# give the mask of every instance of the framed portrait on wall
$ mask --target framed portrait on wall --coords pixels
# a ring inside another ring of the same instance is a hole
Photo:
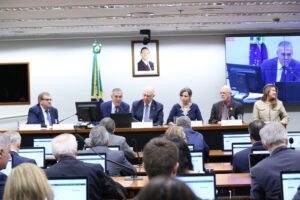
[[[133,41],[131,42],[132,50],[132,65],[133,77],[155,76],[159,76],[159,41],[157,40],[153,40],[146,45],[143,44],[143,41]]]

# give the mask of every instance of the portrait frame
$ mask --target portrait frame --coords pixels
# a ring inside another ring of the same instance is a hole
[[[159,41],[157,40],[151,40],[151,42],[150,42],[146,45],[143,44],[143,41],[133,41],[131,42],[132,54],[132,69],[133,77],[141,77],[154,76],[158,76],[160,75],[159,66]],[[148,65],[147,65],[142,61],[141,56],[141,49],[146,47],[149,51],[149,54]]]

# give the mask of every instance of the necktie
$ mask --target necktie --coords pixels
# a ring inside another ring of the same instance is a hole
[[[50,114],[49,110],[45,110],[47,118],[47,120],[50,126],[52,125],[51,115]]]
[[[115,113],[119,113],[119,107],[115,107]]]
[[[280,82],[286,82],[286,74],[287,70],[285,65],[284,67],[283,65],[282,70]]]
[[[149,63],[147,65],[149,71],[151,71],[152,70]]]
[[[149,116],[149,105],[145,105],[144,119],[142,120],[145,122],[149,122],[150,121]]]

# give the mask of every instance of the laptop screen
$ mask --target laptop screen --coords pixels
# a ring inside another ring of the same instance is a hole
[[[39,167],[44,168],[45,166],[45,148],[43,147],[37,147],[35,148],[23,148],[19,150],[19,155],[23,157],[34,159]]]
[[[3,173],[8,176],[9,176],[9,175],[12,170],[12,161],[13,163],[12,159],[10,159],[7,164],[6,168],[0,171]]]
[[[232,153],[233,155],[241,151],[250,147],[252,147],[252,144],[250,143],[232,143]]]
[[[253,167],[258,163],[269,156],[269,154],[251,154],[253,153],[249,154],[249,168],[252,168]]]
[[[104,153],[99,153],[102,157],[102,159],[99,155],[91,154],[78,154],[76,157],[76,159],[80,160],[86,163],[99,164],[103,167],[105,173],[107,169],[105,158],[106,160],[106,154]]]
[[[117,128],[129,128],[131,127],[132,117],[132,113],[117,113],[113,114],[114,113],[110,114],[110,117],[115,121],[116,127]]]
[[[216,193],[215,176],[212,174],[186,174],[188,175],[177,176],[177,179],[182,181],[186,183],[188,185],[198,198],[205,199],[216,199]]]
[[[112,146],[108,146],[108,149],[116,151],[120,151],[120,146],[116,145],[110,145]]]
[[[203,152],[201,151],[191,151],[190,154],[191,154],[191,158],[193,166],[193,169],[199,171],[203,172],[204,170],[203,156]]]
[[[194,145],[192,144],[188,144],[188,147],[190,151],[193,151],[194,149]]]
[[[34,147],[45,147],[45,155],[48,156],[53,156],[52,151],[52,142],[53,138],[34,138],[33,145],[34,143]]]
[[[51,185],[54,195],[54,200],[70,199],[75,200],[87,200],[88,198],[88,183],[87,178],[49,178],[49,184]]]
[[[259,149],[255,149],[251,150],[251,153],[254,154],[269,154],[271,153],[267,150]]]
[[[298,150],[300,150],[300,132],[288,132],[287,137],[288,135],[288,141],[290,141],[290,138],[293,138],[293,142],[291,145],[289,142],[289,147],[293,147]]]
[[[281,177],[282,195],[282,199],[284,200],[288,200],[293,199],[294,196],[297,192],[297,190],[300,184],[300,171],[296,172],[281,172]]]
[[[223,150],[226,151],[231,151],[232,149],[232,143],[250,143],[250,135],[248,134],[223,134]]]

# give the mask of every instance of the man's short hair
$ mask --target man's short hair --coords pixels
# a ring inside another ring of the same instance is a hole
[[[112,134],[113,134],[116,126],[114,120],[109,117],[106,117],[101,120],[99,125],[102,126],[104,126],[109,133]]]
[[[256,141],[261,141],[260,134],[259,135],[260,130],[264,127],[265,123],[261,120],[256,120],[252,122],[251,122],[248,127],[248,131],[250,135],[250,139],[251,138]]]
[[[117,92],[121,92],[123,91],[119,88],[114,88],[112,91],[112,93]]]
[[[191,121],[189,117],[185,116],[180,116],[182,117],[178,117],[176,120],[176,125],[179,126],[183,127],[184,128],[191,128]]]
[[[8,131],[4,133],[8,135],[6,136],[9,136],[10,142],[12,144],[21,144],[21,136],[18,132],[14,131]]]
[[[287,48],[288,47],[293,48],[292,43],[288,41],[281,41],[278,45],[278,47],[282,47]]]
[[[75,157],[77,152],[77,142],[75,136],[71,134],[65,133],[64,133],[53,138],[52,145],[52,150],[55,157],[58,158],[62,156],[71,156]]]
[[[150,50],[146,47],[142,47],[140,53],[141,54],[143,50],[148,50],[148,51]]]
[[[104,146],[108,144],[109,138],[109,134],[107,130],[106,130],[104,126],[96,126],[91,129],[89,136],[91,144],[91,146]]]
[[[153,138],[146,144],[143,151],[144,159],[144,166],[146,171],[149,178],[152,178],[160,175],[171,176],[172,172],[178,161],[178,149],[174,143],[163,138]]]
[[[50,93],[47,92],[43,92],[39,94],[38,97],[38,103],[40,103],[43,99],[44,96],[50,96]]]
[[[279,122],[270,122],[270,123],[265,125],[260,131],[260,135],[263,145],[268,146],[266,147],[278,146],[281,144],[285,143],[285,142],[287,139],[287,132],[283,125]]]

